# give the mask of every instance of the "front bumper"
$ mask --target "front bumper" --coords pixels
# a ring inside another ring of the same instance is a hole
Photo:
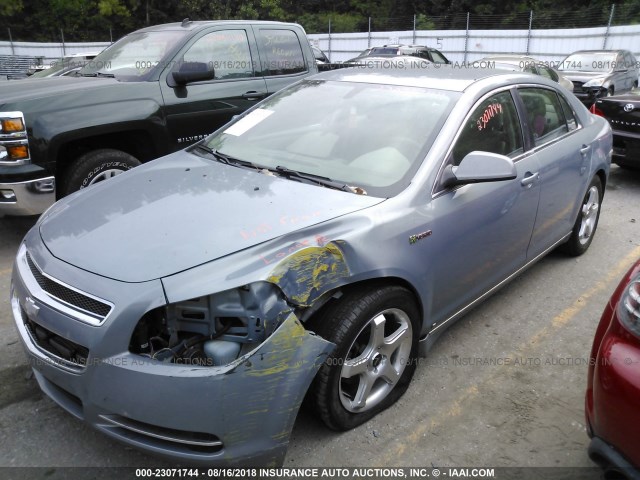
[[[169,364],[130,353],[127,347],[136,322],[146,311],[164,304],[164,292],[159,280],[136,284],[123,284],[79,270],[52,257],[39,240],[38,232],[33,228],[15,262],[12,283],[12,308],[17,328],[41,389],[65,410],[112,438],[148,452],[191,464],[214,466],[277,466],[282,464],[298,409],[311,380],[334,345],[306,331],[291,313],[272,335],[252,352],[223,367]],[[67,285],[91,285],[92,291],[85,294],[108,299],[113,307],[103,320],[94,323],[78,320],[66,304],[57,309],[57,300],[40,291],[25,255],[25,250],[49,279]],[[83,361],[53,353],[42,339],[48,335],[50,341],[78,347],[83,353]]]
[[[54,203],[56,199],[55,188],[55,177],[51,176],[33,180],[11,183],[0,183],[0,216],[5,215],[38,215],[45,211],[48,207]]]

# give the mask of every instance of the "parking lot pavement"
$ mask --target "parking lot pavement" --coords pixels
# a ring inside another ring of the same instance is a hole
[[[297,419],[285,467],[315,466],[593,466],[586,453],[587,441],[583,409],[588,357],[595,328],[605,304],[623,273],[640,254],[640,175],[613,167],[604,202],[598,231],[589,251],[580,258],[569,258],[554,252],[450,328],[426,359],[422,359],[408,393],[394,406],[361,427],[342,433],[328,431],[306,410]],[[161,461],[115,443],[68,415],[40,393],[29,373],[13,324],[8,303],[11,261],[20,241],[35,219],[0,219],[0,376],[0,466],[167,466]]]

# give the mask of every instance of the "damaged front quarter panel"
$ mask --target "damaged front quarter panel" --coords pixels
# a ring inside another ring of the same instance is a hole
[[[306,330],[294,314],[290,313],[277,330],[253,353],[245,356],[235,367],[226,374],[223,398],[225,410],[238,412],[232,424],[227,424],[225,440],[235,444],[251,443],[255,438],[261,437],[277,446],[268,464],[281,465],[287,448],[292,427],[305,394],[314,376],[335,345]]]
[[[350,272],[342,251],[335,243],[329,243],[323,246],[315,246],[304,248],[293,253],[279,263],[272,271],[266,281],[276,284],[281,289],[290,302],[302,307],[309,307],[321,296],[327,292],[345,283],[345,279],[349,278]]]
[[[313,378],[335,345],[306,330],[293,312],[289,311],[283,321],[267,339],[254,350],[243,355],[227,365],[208,367],[170,364],[128,353],[129,358],[116,362],[106,361],[96,368],[92,380],[92,398],[97,399],[98,412],[113,412],[146,424],[158,424],[166,430],[200,432],[220,438],[221,445],[214,451],[193,451],[182,449],[180,455],[194,464],[213,466],[281,466],[287,451],[291,431],[304,396]],[[142,444],[127,431],[114,427],[100,415],[95,423],[98,429],[127,443],[163,454],[176,454],[172,450],[151,440]],[[138,400],[134,403],[129,401],[130,395]],[[113,378],[118,378],[117,388],[113,383]],[[89,418],[96,414],[86,412]]]

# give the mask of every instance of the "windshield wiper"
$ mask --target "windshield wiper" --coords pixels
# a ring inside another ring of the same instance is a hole
[[[313,174],[305,173],[290,169],[288,167],[278,166],[274,170],[279,174],[287,178],[295,178],[309,181],[319,185],[334,189],[351,192],[353,193],[366,194],[364,190],[358,187],[353,187],[343,183],[335,181],[327,177]]]
[[[213,149],[202,143],[197,143],[193,147],[205,152],[211,156],[216,160],[221,163],[234,166],[241,167],[249,168],[258,170],[262,168],[250,162],[232,157]]]

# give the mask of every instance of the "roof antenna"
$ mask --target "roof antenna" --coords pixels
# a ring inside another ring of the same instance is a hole
[[[183,20],[181,24],[181,27],[185,27],[191,22],[189,18],[188,17],[184,19]]]

